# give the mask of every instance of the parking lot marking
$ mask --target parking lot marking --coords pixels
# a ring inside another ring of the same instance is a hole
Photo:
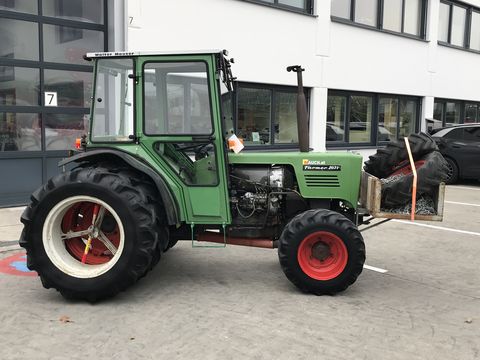
[[[371,266],[364,264],[364,269],[366,269],[377,272],[381,273],[385,273],[389,271],[387,270],[376,267]]]
[[[445,201],[445,203],[447,203],[461,205],[469,206],[480,207],[480,205],[478,204],[467,203],[451,201]]]
[[[415,222],[406,221],[402,220],[394,220],[392,221],[396,222],[413,225],[441,230],[465,234],[477,236],[480,236],[480,233],[476,232],[469,231],[456,229],[431,225]]]

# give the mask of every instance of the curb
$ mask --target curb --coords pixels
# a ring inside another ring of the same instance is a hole
[[[18,241],[14,240],[16,241],[10,241],[0,242],[0,253],[11,251],[18,250],[22,249],[19,244]]]

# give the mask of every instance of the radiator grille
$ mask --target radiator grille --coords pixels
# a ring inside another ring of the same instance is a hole
[[[318,187],[335,188],[340,187],[340,183],[337,175],[304,175],[307,187]]]

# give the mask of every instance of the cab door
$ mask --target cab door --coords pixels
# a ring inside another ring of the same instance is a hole
[[[231,223],[227,186],[227,171],[225,161],[225,145],[222,136],[218,86],[216,79],[214,55],[190,55],[188,56],[168,56],[140,57],[137,61],[137,76],[139,75],[137,98],[142,104],[137,104],[138,114],[137,119],[137,134],[141,134],[141,144],[167,176],[181,189],[187,223],[206,224],[214,224]]]

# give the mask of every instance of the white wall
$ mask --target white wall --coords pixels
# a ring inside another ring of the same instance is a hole
[[[323,150],[325,146],[325,130],[327,89],[352,90],[420,96],[424,98],[422,116],[430,118],[433,113],[433,98],[440,97],[480,101],[480,93],[477,89],[480,82],[480,55],[437,45],[439,0],[429,0],[427,41],[415,40],[367,29],[336,23],[330,21],[330,0],[316,0],[315,17],[303,15],[237,0],[193,0],[171,1],[145,0],[128,0],[128,50],[146,50],[155,51],[201,49],[228,49],[236,61],[233,71],[240,81],[288,85],[296,85],[296,76],[285,71],[286,65],[299,64],[305,67],[304,80],[305,85],[313,88],[311,96],[311,144],[317,150]],[[480,0],[465,1],[480,8]],[[365,157],[374,150],[362,150]]]

